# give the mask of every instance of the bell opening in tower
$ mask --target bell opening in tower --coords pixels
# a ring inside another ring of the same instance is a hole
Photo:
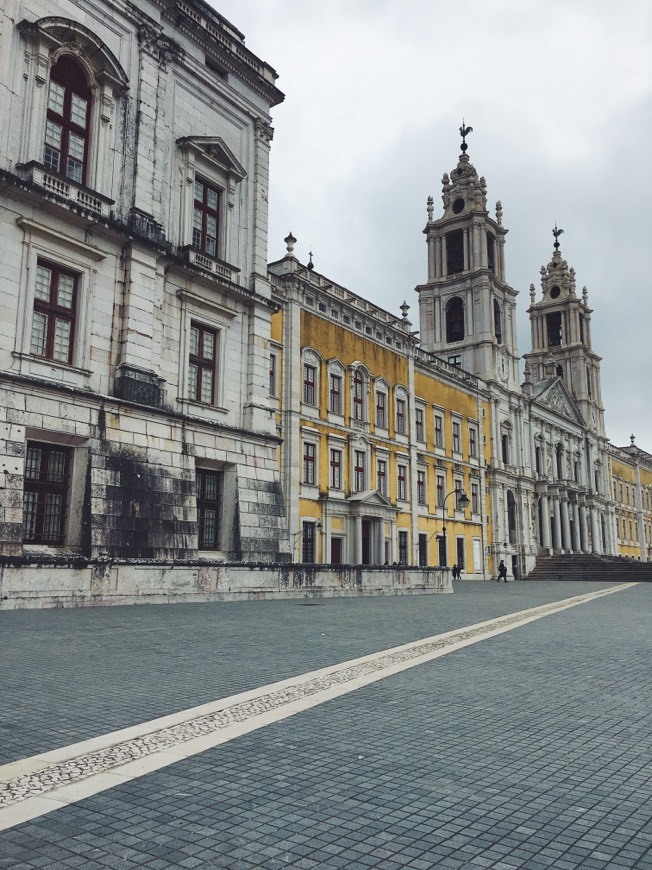
[[[464,340],[464,333],[465,329],[464,320],[464,305],[463,301],[460,297],[456,296],[448,301],[446,305],[446,339],[448,343],[460,341]]]
[[[464,243],[463,230],[459,229],[450,232],[446,234],[447,275],[462,273],[464,269]]]
[[[553,312],[546,315],[547,333],[549,347],[560,346],[562,343],[562,325],[561,312]]]

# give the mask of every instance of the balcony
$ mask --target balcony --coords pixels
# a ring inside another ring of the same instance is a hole
[[[33,161],[17,167],[22,178],[26,181],[44,190],[46,195],[50,194],[59,199],[68,200],[72,205],[91,212],[105,218],[109,218],[114,201],[96,192],[61,175],[49,171],[39,164]]]
[[[181,259],[190,265],[209,272],[217,278],[237,283],[240,269],[232,266],[225,262],[199,251],[191,245],[187,245],[178,249]]]

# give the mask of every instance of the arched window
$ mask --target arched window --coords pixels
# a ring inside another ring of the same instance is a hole
[[[446,305],[446,339],[449,343],[463,340],[465,335],[464,308],[464,304],[461,298],[456,296],[450,299]]]
[[[556,366],[556,374],[557,376],[562,378],[563,380],[564,375],[564,371],[563,366],[560,364]]]
[[[71,57],[64,55],[52,67],[50,77],[43,162],[47,168],[63,175],[80,184],[86,183],[88,165],[90,120],[92,95],[84,73],[81,68]]]
[[[502,314],[499,302],[495,298],[493,303],[494,319],[494,332],[496,340],[499,344],[502,343]]]

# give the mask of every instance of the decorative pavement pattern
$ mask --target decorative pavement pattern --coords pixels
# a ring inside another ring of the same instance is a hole
[[[36,772],[2,781],[3,773],[29,763],[29,759],[0,767],[0,830],[32,816],[28,813],[23,816],[3,815],[2,808],[88,778],[234,725],[327,692],[337,686],[348,692],[372,681],[397,672],[397,666],[408,664],[413,666],[445,652],[453,650],[557,612],[637,585],[633,583],[608,588],[519,612],[398,648],[324,670],[319,676],[304,675],[289,685],[285,682],[279,690],[259,693],[251,700],[229,704],[228,699],[217,703],[223,708],[205,715],[195,715],[183,722],[169,727],[156,728],[156,723],[145,723],[140,729],[150,728],[149,732],[136,739],[118,742],[104,749],[76,756],[60,763],[46,766]],[[73,746],[50,753],[55,755],[76,750]],[[303,707],[288,711],[288,715],[300,711]],[[41,767],[38,755],[34,760],[37,767]],[[166,759],[168,764],[178,759]]]

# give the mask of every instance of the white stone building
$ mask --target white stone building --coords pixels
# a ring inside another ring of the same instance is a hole
[[[554,255],[547,267],[542,267],[542,299],[537,303],[535,289],[531,286],[532,350],[526,355],[525,382],[520,385],[516,324],[516,291],[506,283],[505,240],[501,202],[496,203],[495,218],[487,210],[486,183],[470,162],[465,141],[455,170],[443,176],[443,214],[435,220],[433,198],[428,199],[428,220],[425,231],[428,249],[428,282],[418,287],[422,348],[480,377],[489,391],[491,407],[491,458],[488,478],[492,504],[492,539],[490,546],[495,560],[503,558],[516,574],[530,573],[538,555],[557,553],[616,553],[610,495],[609,457],[600,392],[600,359],[592,349],[587,290],[577,297],[574,272],[560,256],[556,230]]]
[[[167,0],[126,4],[105,0],[62,0],[54,7],[43,0],[7,0],[0,13],[0,422],[0,555],[124,559],[190,559],[199,555],[266,561],[288,557],[287,533],[277,458],[278,439],[268,397],[269,325],[274,306],[266,273],[268,157],[271,137],[269,109],[282,100],[274,70],[245,48],[243,35],[201,0]]]

